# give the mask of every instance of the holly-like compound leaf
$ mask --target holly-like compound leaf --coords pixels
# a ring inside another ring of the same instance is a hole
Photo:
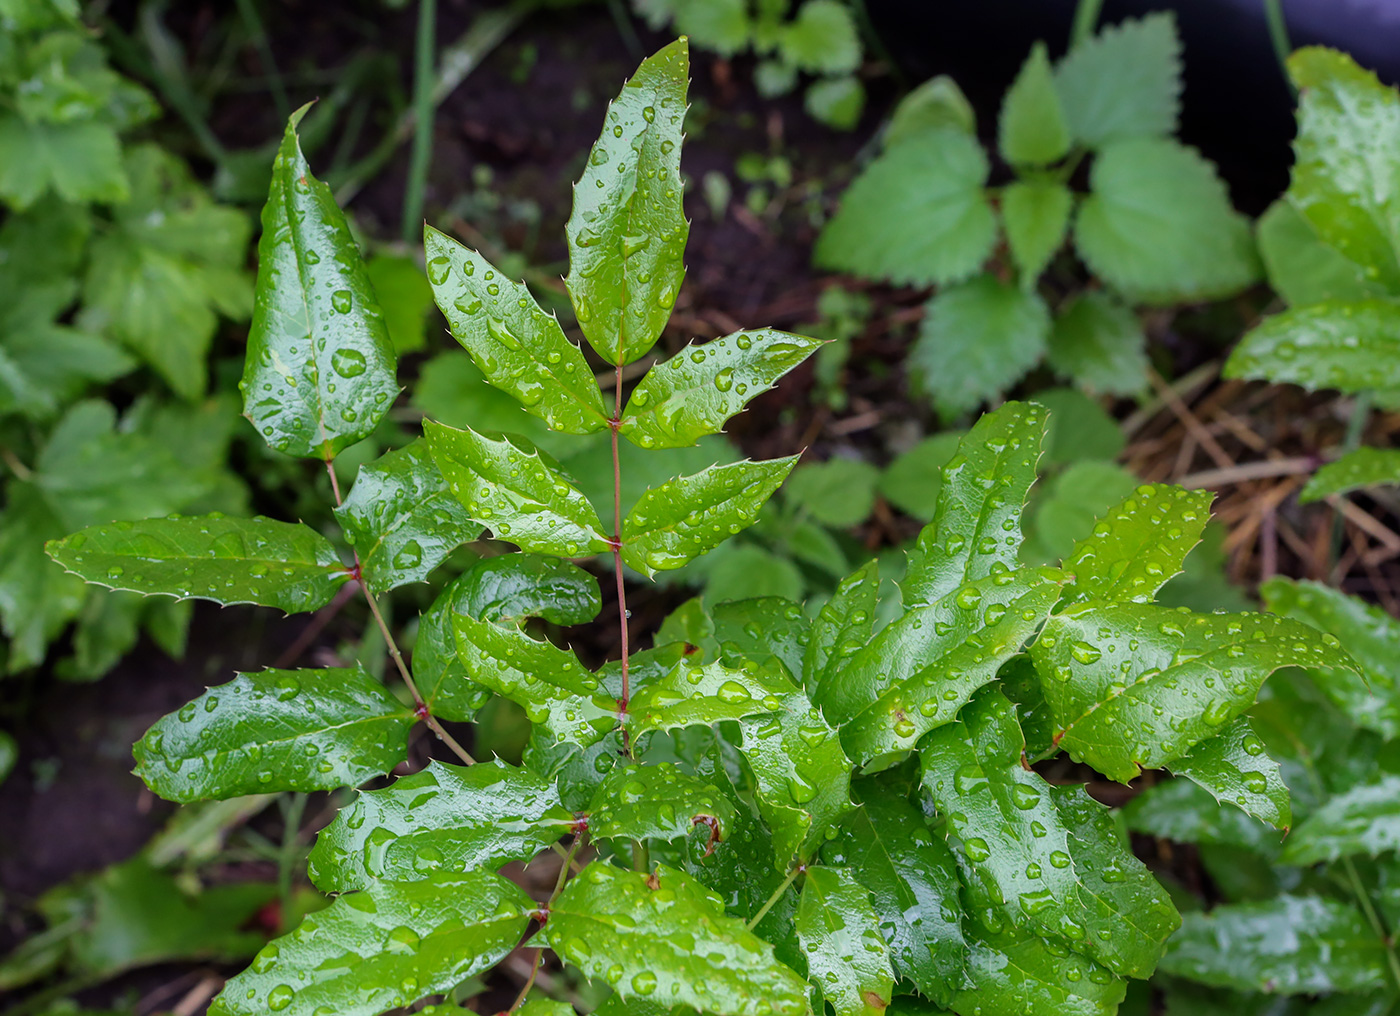
[[[1196,783],[1208,791],[1222,804],[1228,803],[1277,828],[1286,830],[1292,823],[1291,801],[1288,788],[1283,781],[1278,763],[1267,755],[1262,741],[1254,731],[1247,717],[1239,717],[1218,735],[1201,742],[1190,752],[1170,764],[1171,771]]]
[[[878,561],[872,560],[841,582],[812,623],[807,640],[800,677],[804,686],[815,702],[824,697],[823,685],[838,679],[845,660],[864,648],[874,633],[875,613],[880,583]]]
[[[335,789],[385,774],[405,758],[407,733],[415,721],[412,709],[403,705],[360,667],[319,670],[270,670],[237,676],[232,682],[216,687],[156,723],[134,747],[137,774],[161,797],[183,803],[206,799],[224,799],[244,794]]]
[[[783,697],[794,690],[792,683],[775,668],[761,668],[746,661],[735,668],[718,661],[702,664],[685,659],[662,679],[647,683],[632,695],[626,726],[634,740],[651,731],[679,729],[694,725],[706,726],[724,720],[736,720],[755,715],[776,712],[783,707]]]
[[[1053,569],[1025,569],[1015,572],[1003,571],[965,585],[932,604],[912,610],[880,632],[873,641],[848,661],[839,676],[822,690],[829,692],[823,703],[829,717],[843,719],[842,742],[854,759],[865,763],[883,755],[909,751],[926,732],[951,721],[976,690],[994,680],[1000,666],[1021,651],[1060,597],[1064,576]]]
[[[311,881],[325,892],[337,893],[372,886],[375,881],[408,882],[423,880],[437,873],[466,873],[482,867],[494,870],[510,861],[526,860],[567,833],[576,823],[573,814],[562,807],[554,781],[494,759],[467,768],[433,761],[426,770],[399,779],[387,788],[360,793],[318,837],[309,859]]]
[[[721,899],[687,875],[660,865],[653,875],[623,870],[596,861],[569,883],[552,908],[540,937],[567,962],[581,969],[587,977],[605,979],[623,999],[664,1000],[667,1005],[688,1005],[706,1011],[743,1016],[798,1016],[809,1012],[805,981],[773,957],[773,947],[746,929],[742,921],[725,915]]]
[[[1055,84],[1074,139],[1093,149],[1120,138],[1164,136],[1175,133],[1181,87],[1181,47],[1172,13],[1160,13],[1110,26],[1075,46],[1056,68]]]
[[[967,984],[964,972],[969,951],[963,932],[957,863],[945,842],[930,835],[922,813],[906,802],[881,790],[871,794],[845,824],[839,835],[821,853],[827,863],[849,867],[858,882],[869,894],[896,975],[914,984],[924,995],[946,1004],[955,990]]]
[[[1073,204],[1073,196],[1067,187],[1055,181],[1017,181],[1007,185],[1002,195],[1001,212],[1009,246],[1020,275],[1022,288],[1033,288],[1041,273],[1064,241]]]
[[[1007,161],[1015,165],[1043,166],[1056,162],[1069,152],[1070,134],[1055,86],[1046,47],[1043,42],[1036,42],[1003,100],[999,122],[999,150]],[[1064,195],[1067,206],[1069,197],[1067,190]]]
[[[767,328],[735,333],[706,343],[692,344],[669,359],[652,367],[629,397],[618,432],[643,449],[691,446],[703,435],[719,433],[726,420],[741,410],[748,401],[772,387],[778,379],[803,361],[822,344],[819,340]]]
[[[1248,220],[1234,211],[1224,185],[1211,164],[1194,151],[1172,141],[1146,138],[1113,142],[1098,155],[1091,170],[1091,194],[1079,208],[1074,231],[1076,247],[1093,272],[1134,301],[1161,304],[1220,298],[1245,287],[1258,277],[1260,269]]]
[[[1183,843],[1230,846],[1268,857],[1277,856],[1279,835],[1236,807],[1217,803],[1208,791],[1188,779],[1173,779],[1155,784],[1131,800],[1122,810],[1124,824],[1129,830]]]
[[[258,517],[249,519],[231,518],[216,514],[200,517],[177,517],[97,525],[45,545],[49,554],[58,564],[96,585],[154,595],[207,599],[223,604],[249,603],[280,608],[289,613],[315,610],[327,604],[350,575],[328,540],[309,527]]]
[[[579,557],[612,549],[595,509],[579,491],[541,457],[541,453],[505,436],[491,437],[469,429],[458,430],[426,420],[425,437],[434,460],[450,488],[473,519],[490,528],[496,537],[515,543],[524,551],[564,557]]]
[[[688,44],[683,37],[646,59],[609,106],[602,133],[592,148],[586,169],[575,187],[573,211],[566,227],[571,269],[565,281],[580,325],[589,343],[609,364],[626,364],[650,350],[668,319],[684,276],[683,255],[689,228],[683,212],[679,168],[689,70]]]
[[[1364,268],[1321,240],[1313,226],[1286,195],[1273,202],[1256,223],[1256,240],[1270,285],[1292,307],[1333,300],[1348,301],[1384,296],[1387,288],[1369,276]]]
[[[426,442],[420,438],[404,448],[390,451],[375,462],[361,468],[349,495],[334,511],[361,563],[361,578],[372,592],[382,592],[410,582],[423,581],[454,549],[478,537],[481,528],[470,519],[460,501],[453,496],[430,454]]]
[[[1299,494],[1299,501],[1304,504],[1328,497],[1370,487],[1400,483],[1400,450],[1362,447],[1346,453],[1335,461],[1323,466],[1312,476]]]
[[[988,576],[999,567],[1014,569],[1022,537],[1019,522],[1027,493],[1034,482],[1046,425],[1046,410],[1038,404],[1010,402],[980,418],[958,445],[958,451],[941,470],[942,479],[933,521],[922,530],[910,554],[909,566],[901,588],[906,607],[934,602],[967,581]],[[992,478],[990,489],[985,478]]]
[[[911,352],[911,365],[917,381],[941,409],[953,415],[969,411],[1006,390],[1042,359],[1052,324],[1048,309],[1038,293],[984,274],[941,290],[927,303],[919,337]]]
[[[615,766],[602,781],[588,809],[588,829],[594,837],[674,840],[686,836],[698,825],[710,830],[710,839],[727,839],[735,816],[735,807],[719,789],[668,765]]]
[[[1286,842],[1282,860],[1291,864],[1309,864],[1357,855],[1374,857],[1400,848],[1400,776],[1387,774],[1331,798],[1301,822]]]
[[[393,347],[359,251],[328,186],[314,178],[297,142],[296,128],[305,108],[292,115],[275,161],[258,254],[260,269],[242,382],[245,414],[272,447],[289,454],[328,459],[373,431],[398,393]]]
[[[1066,599],[1072,601],[1095,599],[1118,602],[1151,603],[1160,587],[1181,572],[1184,558],[1199,541],[1209,519],[1212,495],[1204,491],[1192,491],[1164,484],[1142,485],[1097,522],[1091,535],[1078,542],[1061,567],[1074,577],[1066,589]]]
[[[1114,604],[1092,601],[1075,605],[1050,619],[1031,651],[1059,730],[1057,742],[1077,760],[1090,764],[1111,779],[1127,783],[1143,768],[1163,767],[1189,753],[1196,744],[1217,734],[1252,704],[1266,676],[1285,666],[1331,666],[1356,669],[1336,639],[1290,619],[1262,614],[1196,614],[1149,604]]]
[[[1148,363],[1145,350],[1146,339],[1140,322],[1133,311],[1102,291],[1080,293],[1054,322],[1048,346],[1047,361],[1056,372],[1073,378],[1078,385],[1091,391],[1117,395],[1134,395],[1144,388]]]
[[[958,128],[942,127],[899,141],[874,160],[844,193],[839,210],[825,226],[817,242],[813,258],[820,267],[852,273],[897,284],[946,285],[966,278],[976,272],[992,251],[997,232],[995,216],[983,190],[989,171],[988,160],[976,139]]]
[[[881,1016],[890,1002],[894,981],[888,946],[879,932],[879,918],[871,904],[869,892],[851,869],[837,867],[811,866],[806,872],[797,915],[797,934],[808,963],[808,975],[838,1016]]]
[[[466,874],[439,874],[411,883],[378,883],[363,892],[341,896],[324,909],[305,918],[295,930],[265,946],[247,970],[231,979],[210,1006],[211,1016],[262,1016],[270,1011],[293,1016],[314,1016],[318,1009],[353,1016],[373,1016],[386,1010],[407,1005],[427,995],[445,993],[460,982],[502,960],[518,944],[536,904],[518,887],[493,873],[479,871]]]
[[[1264,379],[1278,383],[1290,383],[1313,389],[1333,389],[1349,393],[1369,389],[1400,389],[1400,348],[1393,339],[1400,327],[1400,303],[1381,298],[1348,302],[1330,301],[1291,309],[1267,318],[1244,336],[1227,361],[1223,373],[1228,378]]]
[[[1396,652],[1400,644],[1400,622],[1383,610],[1319,583],[1294,581],[1277,576],[1261,585],[1260,593],[1267,610],[1296,619],[1342,639],[1349,655],[1360,665],[1360,673],[1338,667],[1310,672],[1314,683],[1357,725],[1377,732],[1389,740],[1400,736],[1400,666]]]
[[[584,435],[606,428],[608,415],[592,372],[578,347],[567,339],[554,316],[543,312],[525,286],[507,278],[481,256],[427,225],[424,238],[429,280],[437,303],[448,322],[454,337],[466,348],[490,384],[514,396],[532,414],[544,420],[552,430]]]
[[[694,474],[675,478],[657,487],[647,489],[624,519],[621,537],[623,562],[650,577],[657,571],[678,568],[715,547],[752,523],[765,503],[795,465],[798,455],[779,459],[715,465]]]
[[[1165,972],[1213,986],[1286,995],[1331,992],[1362,993],[1380,988],[1387,982],[1385,947],[1354,905],[1318,897],[1283,895],[1266,901],[1220,906],[1207,914],[1189,914],[1173,940],[1160,968]]]
[[[713,610],[713,638],[718,645],[720,658],[731,665],[740,667],[745,658],[762,667],[775,660],[782,665],[793,680],[800,682],[803,672],[803,657],[810,640],[810,623],[797,602],[778,597],[759,597],[716,604]]]

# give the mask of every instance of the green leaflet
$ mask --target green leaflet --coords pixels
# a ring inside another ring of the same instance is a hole
[[[30,123],[7,111],[0,118],[0,145],[10,156],[0,170],[0,194],[19,211],[29,207],[51,189],[67,202],[119,202],[128,198],[128,183],[121,166],[120,147],[116,132],[110,125],[91,122],[63,123]]]
[[[602,781],[588,808],[588,829],[594,837],[672,840],[688,836],[694,827],[704,825],[710,832],[708,839],[721,840],[728,837],[735,815],[735,807],[718,789],[669,765],[615,766]]]
[[[945,127],[900,140],[872,162],[845,192],[838,210],[818,238],[813,258],[818,266],[901,284],[951,284],[973,275],[992,252],[997,232],[995,215],[983,190],[989,171],[987,159],[976,139],[958,128]]]
[[[1184,558],[1198,544],[1210,516],[1211,494],[1163,484],[1142,485],[1097,522],[1091,535],[1078,542],[1061,567],[1074,577],[1065,590],[1066,602],[1094,599],[1118,602],[1150,603],[1164,583],[1181,573]]]
[[[921,811],[881,789],[867,795],[861,807],[846,820],[840,833],[822,852],[824,862],[850,868],[870,896],[896,975],[913,983],[921,993],[946,1005],[954,991],[967,985],[965,972],[968,948],[963,932],[957,863],[944,841],[930,835]]]
[[[810,628],[800,674],[804,686],[813,700],[820,702],[830,694],[822,687],[841,673],[843,662],[861,650],[873,637],[876,605],[880,583],[878,561],[872,560],[841,581],[829,600],[822,607]]]
[[[449,873],[464,874],[479,868],[494,870],[511,861],[526,861],[575,827],[574,815],[562,807],[554,781],[494,759],[467,768],[433,761],[425,770],[399,779],[385,788],[361,793],[318,836],[308,862],[312,882],[325,892],[337,893],[370,887],[377,881],[411,882]]]
[[[420,438],[404,448],[390,451],[370,465],[361,467],[353,487],[335,513],[360,561],[363,581],[372,592],[383,592],[407,583],[424,580],[456,548],[475,539],[481,531],[451,492],[429,453],[426,441]]]
[[[1056,69],[1055,85],[1075,141],[1094,149],[1121,138],[1165,136],[1176,132],[1181,86],[1181,45],[1177,35],[1174,15],[1167,11],[1109,26],[1074,47]]]
[[[1001,211],[1008,244],[1019,273],[1022,289],[1033,288],[1040,275],[1064,241],[1073,205],[1073,195],[1067,187],[1057,182],[1033,181],[1016,181],[1007,185],[1002,194]]]
[[[1055,320],[1047,349],[1047,362],[1056,372],[1073,378],[1079,386],[1090,391],[1118,395],[1132,395],[1141,391],[1145,385],[1148,362],[1145,351],[1146,339],[1140,322],[1134,313],[1106,292],[1092,291],[1079,294]]]
[[[50,556],[63,567],[94,584],[151,595],[206,599],[223,604],[250,603],[279,608],[289,613],[316,610],[328,603],[350,575],[329,541],[308,526],[280,522],[261,517],[238,519],[216,513],[201,517],[177,517],[97,525],[45,545]]]
[[[850,717],[841,731],[842,745],[859,762],[910,750],[925,733],[951,721],[976,690],[994,680],[1000,666],[1023,649],[1060,597],[1064,575],[1052,569],[1004,571],[968,584],[928,606],[913,609],[881,632],[869,645],[848,661],[836,681],[843,697],[823,703],[830,716]]]
[[[618,432],[643,449],[691,446],[703,435],[719,433],[727,419],[739,412],[748,401],[772,387],[778,379],[798,365],[823,343],[819,340],[766,328],[736,333],[704,343],[693,343],[669,359],[653,366],[629,396]]]
[[[595,509],[585,497],[546,462],[539,451],[505,435],[493,437],[467,429],[458,430],[425,420],[425,437],[434,460],[452,491],[475,520],[490,528],[497,538],[508,540],[526,551],[562,557],[579,557],[612,549]]]
[[[1237,807],[1217,803],[1206,789],[1187,779],[1175,779],[1155,784],[1131,800],[1121,811],[1127,829],[1183,843],[1233,846],[1265,856],[1277,856],[1279,836]]]
[[[1345,392],[1400,388],[1400,356],[1393,338],[1400,325],[1400,304],[1383,298],[1348,302],[1330,301],[1287,310],[1267,318],[1242,338],[1229,357],[1223,372],[1226,377],[1270,380],[1276,383],[1292,383],[1312,389],[1334,389]]]
[[[651,731],[672,730],[776,712],[783,708],[784,696],[792,694],[796,687],[775,668],[762,668],[747,662],[737,667],[731,667],[721,662],[699,664],[684,659],[661,679],[648,683],[634,693],[628,706],[629,713],[625,725],[634,740]]]
[[[1309,673],[1315,683],[1356,725],[1373,730],[1390,740],[1400,737],[1400,674],[1394,648],[1400,638],[1400,624],[1387,612],[1319,583],[1276,577],[1262,584],[1259,592],[1267,609],[1343,638],[1348,654],[1361,668],[1359,673],[1347,668],[1331,667]]]
[[[1233,210],[1227,191],[1212,166],[1194,150],[1164,139],[1143,138],[1111,142],[1097,155],[1091,170],[1091,194],[1079,208],[1074,229],[1075,247],[1094,273],[1137,302],[1167,304],[1223,297],[1245,287],[1260,275],[1248,220]]]
[[[910,137],[917,136],[930,129],[951,127],[970,135],[976,134],[976,114],[957,83],[948,75],[938,75],[929,79],[908,92],[894,109],[885,128],[882,143],[888,147]]]
[[[779,597],[759,597],[750,599],[729,601],[716,604],[712,611],[712,636],[718,647],[718,656],[731,666],[740,666],[746,658],[761,667],[767,667],[771,661],[777,661],[785,668],[789,677],[800,684],[804,670],[804,654],[809,644],[811,625],[798,603]]]
[[[861,59],[861,49],[858,29],[851,9],[834,0],[805,0],[798,9],[795,16],[783,29],[779,38],[780,51],[787,62],[804,71],[828,75],[848,73],[857,69]]]
[[[720,899],[689,876],[661,865],[652,876],[595,862],[565,887],[539,937],[563,958],[591,977],[605,979],[623,999],[658,997],[668,1002],[739,1016],[800,1016],[809,1012],[805,981],[773,957],[773,947],[746,930],[740,920],[725,915]]]
[[[959,444],[957,453],[941,470],[942,478],[934,520],[921,531],[910,555],[908,568],[901,588],[906,608],[933,602],[969,580],[987,577],[1000,565],[1014,569],[1021,540],[1019,521],[1026,496],[1036,477],[1036,466],[1045,432],[1046,410],[1038,404],[1010,402],[981,417]],[[994,486],[988,491],[983,478],[992,478]]]
[[[308,1016],[323,1006],[346,1016],[373,1016],[388,1009],[410,1004],[426,995],[444,993],[470,976],[495,964],[516,946],[536,905],[520,888],[494,874],[479,871],[468,874],[438,874],[414,883],[377,883],[368,890],[339,897],[328,908],[306,917],[296,929],[264,947],[249,969],[231,979],[210,1006],[211,1016],[261,1016],[269,1011]]]
[[[1274,201],[1256,223],[1256,239],[1270,284],[1291,307],[1334,300],[1351,301],[1385,296],[1386,288],[1367,276],[1364,268],[1321,240],[1313,227],[1286,195]]]
[[[260,270],[242,382],[245,414],[272,447],[289,454],[328,459],[373,431],[396,397],[395,356],[379,307],[349,228],[328,187],[313,177],[299,146],[295,129],[305,111],[305,106],[291,117],[275,162],[258,253]]]
[[[1110,778],[1127,783],[1143,769],[1165,766],[1186,754],[1200,741],[1215,735],[1252,703],[1267,675],[1284,666],[1354,666],[1335,639],[1289,619],[1260,614],[1198,615],[1150,604],[1112,604],[1092,601],[1075,605],[1052,617],[1030,650],[1059,728],[1059,746]]]
[[[1334,796],[1301,822],[1285,843],[1282,862],[1292,864],[1309,864],[1357,855],[1377,856],[1385,852],[1400,849],[1400,776],[1385,774],[1375,780]]]
[[[1400,192],[1395,186],[1391,153],[1400,137],[1400,101],[1394,89],[1381,84],[1373,73],[1359,68],[1347,55],[1318,47],[1306,47],[1289,56],[1288,69],[1300,91],[1294,169],[1287,197],[1309,222],[1322,242],[1364,268],[1368,276],[1393,292],[1400,288],[1400,265],[1397,261],[1397,208]]]
[[[585,435],[606,428],[608,416],[598,387],[580,349],[566,338],[554,315],[544,313],[524,285],[502,276],[484,257],[425,224],[424,239],[428,271],[436,302],[449,323],[453,336],[465,347],[490,384],[515,397],[530,413],[544,420],[552,430]]]
[[[871,904],[869,892],[850,868],[812,866],[806,872],[797,915],[797,934],[808,963],[808,976],[838,1016],[881,1016],[889,1003],[895,982],[888,948],[879,931],[879,918]]]
[[[534,998],[526,1002],[518,1011],[519,1016],[576,1016],[576,1011],[570,1004],[543,998]],[[442,1011],[435,1016],[456,1016],[455,1010],[461,1006],[443,1006]],[[420,1010],[420,1013],[431,1013],[430,1010]]]
[[[412,710],[400,703],[378,682],[359,667],[322,670],[270,670],[237,676],[234,681],[218,686],[157,722],[135,746],[136,772],[160,797],[179,802],[288,790],[309,791],[356,785],[386,773],[405,758],[407,733],[415,721]]]
[[[998,125],[999,150],[1006,160],[1015,165],[1044,166],[1058,161],[1068,153],[1070,146],[1070,134],[1056,89],[1046,48],[1043,42],[1036,42],[1004,98]]]
[[[1289,995],[1336,991],[1361,994],[1386,984],[1385,948],[1353,905],[1317,897],[1284,895],[1262,902],[1218,906],[1208,914],[1188,914],[1161,964],[1162,971],[1214,986]]]
[[[1222,803],[1229,803],[1276,828],[1286,830],[1293,823],[1289,791],[1281,776],[1278,763],[1267,755],[1263,744],[1246,717],[1239,717],[1218,735],[1201,742],[1187,754],[1170,763],[1171,771],[1200,785]]]
[[[726,538],[751,524],[765,503],[795,465],[798,455],[779,459],[760,461],[746,460],[726,465],[713,465],[697,473],[676,478],[646,491],[624,518],[621,536],[623,562],[651,578],[656,571],[678,568],[722,543]]]
[[[1323,466],[1311,476],[1298,497],[1301,503],[1313,502],[1328,497],[1370,487],[1400,483],[1400,450],[1361,447],[1346,453],[1336,460]]]
[[[592,347],[610,364],[621,365],[639,358],[653,346],[667,320],[684,276],[683,255],[689,228],[683,212],[679,168],[689,69],[688,44],[683,37],[644,61],[608,109],[603,131],[593,147],[585,171],[574,188],[574,208],[566,227],[571,269],[565,281],[581,328]]]

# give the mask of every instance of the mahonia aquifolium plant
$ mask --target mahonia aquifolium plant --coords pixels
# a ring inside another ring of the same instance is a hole
[[[626,569],[646,575],[683,565],[749,524],[796,458],[715,466],[647,490],[630,509],[614,504],[611,526],[549,459],[516,437],[426,423],[424,438],[365,467],[336,511],[353,564],[320,532],[267,518],[178,517],[96,526],[48,545],[53,558],[94,583],[141,592],[313,611],[354,580],[379,618],[378,596],[426,574],[484,526],[520,550],[481,559],[452,582],[421,620],[410,667],[383,628],[406,693],[398,697],[359,668],[244,673],[156,723],[134,748],[138,773],[156,793],[175,801],[358,786],[403,762],[410,726],[427,722],[461,757],[360,793],[317,838],[309,875],[334,901],[264,949],[216,998],[211,1013],[366,1016],[448,992],[524,944],[615,990],[598,1012],[789,1016],[945,1009],[964,1014],[1113,1013],[1130,979],[1150,976],[1180,919],[1168,896],[1129,850],[1110,813],[1076,786],[1051,786],[1029,764],[1063,750],[1119,782],[1164,766],[1265,823],[1289,825],[1288,793],[1241,716],[1270,672],[1286,664],[1353,667],[1332,637],[1274,615],[1197,615],[1152,604],[1208,521],[1208,495],[1145,485],[1107,514],[1059,569],[1018,567],[1021,512],[1046,428],[1043,406],[1010,402],[972,427],[945,468],[936,516],[914,544],[897,619],[877,630],[877,567],[859,568],[817,612],[776,597],[683,608],[638,652],[626,625]],[[647,60],[613,103],[574,196],[567,285],[584,338],[611,367],[617,401],[610,412],[582,352],[521,286],[437,230],[426,230],[427,269],[440,307],[487,379],[563,434],[608,431],[645,449],[684,446],[709,433],[813,350],[815,341],[760,328],[690,346],[649,369],[623,402],[624,367],[652,350],[682,282],[686,233],[679,165],[689,61],[684,39]],[[326,461],[374,428],[397,393],[391,348],[346,221],[299,154],[294,117],[277,158],[261,243],[257,305],[244,380],[246,414],[276,449]],[[588,623],[601,611],[597,581],[573,560],[611,555],[622,622],[622,658],[595,671],[527,625]],[[523,766],[473,762],[440,723],[471,720],[492,692],[519,703],[534,726]],[[565,856],[553,893],[536,901],[496,870],[551,849]],[[521,998],[522,1012],[570,1013],[565,1002]]]

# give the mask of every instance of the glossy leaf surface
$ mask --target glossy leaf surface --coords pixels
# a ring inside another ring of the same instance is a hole
[[[733,667],[718,661],[701,664],[684,659],[660,680],[649,682],[634,694],[629,705],[628,727],[634,739],[649,731],[672,730],[779,711],[783,706],[783,697],[796,691],[792,683],[773,668],[760,668],[751,664]]]
[[[689,835],[694,826],[703,824],[711,827],[717,839],[727,838],[735,816],[735,808],[720,790],[680,770],[662,765],[615,766],[602,781],[588,809],[589,831],[595,837],[673,840]]]
[[[289,454],[328,459],[374,430],[398,394],[393,347],[359,251],[329,188],[314,177],[300,149],[295,130],[304,110],[292,116],[276,158],[268,200],[263,211],[263,235],[259,245],[259,275],[243,380],[245,414],[272,447]]]
[[[840,582],[832,596],[822,607],[811,626],[804,657],[801,678],[813,701],[824,701],[830,693],[822,687],[832,681],[838,680],[845,660],[861,650],[875,633],[875,613],[880,584],[878,562],[874,559]]]
[[[1305,503],[1365,488],[1400,483],[1400,450],[1361,447],[1346,453],[1336,460],[1323,466],[1312,476],[1299,494],[1299,501]]]
[[[1304,819],[1286,841],[1283,857],[1284,863],[1309,864],[1357,855],[1374,857],[1400,848],[1400,776],[1387,774],[1333,797]]]
[[[643,449],[690,446],[704,435],[719,433],[728,419],[742,409],[748,401],[772,387],[777,380],[804,360],[822,344],[819,340],[766,328],[736,333],[704,343],[692,343],[667,360],[653,366],[629,396],[618,432]]]
[[[1292,823],[1291,801],[1289,791],[1281,776],[1278,763],[1266,754],[1264,744],[1245,717],[1239,717],[1216,736],[1202,741],[1190,752],[1170,764],[1171,771],[1177,776],[1184,776],[1206,789],[1220,802],[1230,804],[1279,829],[1287,829]]]
[[[797,455],[780,459],[756,461],[747,460],[726,465],[715,465],[694,474],[679,477],[646,491],[624,518],[622,533],[622,560],[629,566],[651,577],[657,571],[679,568],[692,559],[716,547],[734,533],[751,524],[759,512],[796,463]]]
[[[999,149],[1002,156],[1011,164],[1043,166],[1056,162],[1069,152],[1071,136],[1055,87],[1050,63],[1045,45],[1037,41],[1004,98],[999,120]]]
[[[595,509],[586,498],[543,459],[538,451],[524,447],[505,436],[491,437],[469,429],[457,430],[427,420],[424,433],[432,455],[448,485],[473,519],[490,528],[496,537],[516,544],[524,551],[571,558],[608,550],[610,546]]]
[[[455,337],[470,354],[491,385],[515,397],[529,412],[543,420],[552,430],[583,435],[606,428],[608,416],[596,381],[578,346],[568,340],[554,316],[543,312],[524,284],[509,280],[479,254],[431,227],[425,226],[424,239],[429,277],[434,296]]]
[[[610,104],[602,133],[592,149],[584,172],[574,189],[574,207],[566,228],[571,270],[565,281],[581,328],[591,345],[609,364],[626,364],[650,350],[667,321],[684,276],[683,257],[689,227],[683,211],[679,168],[689,71],[688,45],[682,38],[647,59]]]
[[[1400,323],[1400,304],[1389,300],[1371,299],[1351,302],[1327,302],[1290,309],[1270,317],[1246,334],[1231,354],[1224,369],[1225,377],[1269,380],[1278,383],[1291,383],[1313,389],[1333,389],[1349,393],[1369,389],[1400,389],[1400,353],[1393,340]]]
[[[510,861],[526,860],[567,833],[574,824],[574,815],[562,807],[554,783],[527,770],[494,760],[467,767],[431,762],[425,770],[399,779],[386,788],[360,793],[318,837],[308,862],[312,881],[325,892],[336,893],[371,887],[376,881],[415,882],[442,873],[467,873],[479,868],[494,870]]]
[[[249,603],[280,608],[289,613],[316,610],[328,603],[350,575],[330,542],[310,527],[258,517],[244,520],[215,514],[201,517],[174,517],[94,526],[46,545],[49,555],[63,567],[94,584],[151,595],[206,599],[223,604]]]
[[[879,919],[870,901],[869,893],[850,869],[813,865],[805,874],[797,916],[797,934],[807,960],[809,977],[838,1016],[881,1016],[889,1003],[895,981],[887,946],[879,931]]]
[[[535,904],[515,885],[489,872],[441,874],[414,883],[377,883],[367,891],[343,896],[301,922],[297,929],[265,946],[248,970],[231,979],[210,1006],[211,1016],[260,1016],[270,1011],[296,1016],[311,1016],[322,1006],[347,1016],[369,1016],[448,990],[471,975],[491,967],[513,949],[524,932]]]
[[[720,899],[686,874],[662,866],[651,876],[595,862],[565,887],[540,935],[561,957],[591,977],[606,979],[624,1000],[653,997],[706,1010],[742,1016],[799,1016],[809,1012],[805,982],[773,957],[772,946],[745,929],[742,921],[724,914]]]

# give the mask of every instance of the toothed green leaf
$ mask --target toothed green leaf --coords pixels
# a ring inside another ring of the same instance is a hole
[[[815,702],[825,698],[823,686],[838,679],[846,660],[860,650],[874,634],[875,613],[880,583],[878,561],[872,560],[839,583],[831,598],[823,606],[811,626],[806,645],[801,673],[802,683]]]
[[[1400,389],[1400,349],[1393,340],[1400,326],[1400,303],[1380,298],[1348,302],[1332,301],[1294,308],[1269,317],[1243,337],[1229,357],[1223,372],[1229,378],[1265,379],[1277,383],[1290,383],[1313,389],[1331,389],[1351,393],[1369,389]]]
[[[814,865],[805,874],[797,916],[797,933],[808,962],[808,976],[838,1016],[881,1016],[889,1003],[895,982],[888,949],[879,932],[879,919],[870,901],[870,893],[851,869]]]
[[[1400,450],[1361,447],[1346,453],[1336,460],[1323,466],[1312,476],[1299,494],[1299,502],[1306,503],[1366,488],[1400,483]]]
[[[1168,12],[1125,21],[1102,29],[1094,36],[1077,44],[1056,68],[1055,85],[1074,139],[1092,149],[1121,138],[1164,136],[1176,131],[1181,85],[1181,47],[1172,13]]]
[[[1117,395],[1135,395],[1144,389],[1147,376],[1146,338],[1141,323],[1133,312],[1104,291],[1092,291],[1079,294],[1055,320],[1048,345],[1047,362],[1058,373],[1070,377],[1080,386],[1091,391]]]
[[[999,151],[1008,162],[1020,165],[1043,166],[1056,162],[1069,152],[1070,134],[1056,89],[1046,48],[1043,42],[1036,42],[1004,98],[998,125]],[[1067,215],[1069,194],[1066,190],[1064,197]]]
[[[1277,828],[1286,830],[1292,823],[1291,799],[1288,788],[1283,781],[1278,763],[1267,755],[1263,742],[1254,731],[1246,717],[1239,717],[1216,736],[1200,742],[1192,751],[1171,763],[1169,767],[1175,775],[1183,776],[1203,787],[1222,804],[1230,804]]]
[[[1400,848],[1400,776],[1382,775],[1377,779],[1332,797],[1318,809],[1304,819],[1286,841],[1282,859],[1285,864],[1309,864],[1358,855],[1374,857]]]
[[[1007,185],[1002,195],[1001,210],[1009,247],[1018,270],[1023,288],[1032,288],[1063,242],[1067,233],[1074,195],[1064,185],[1057,182],[1017,181]]]

